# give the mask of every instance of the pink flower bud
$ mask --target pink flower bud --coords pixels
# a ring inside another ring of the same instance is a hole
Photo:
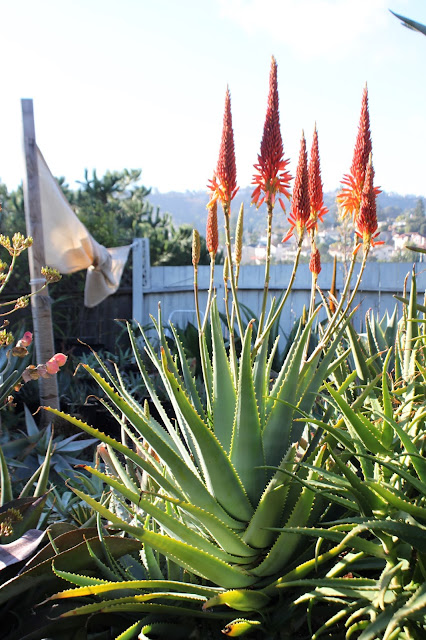
[[[54,355],[52,359],[57,363],[59,367],[61,367],[65,364],[67,360],[67,356],[62,353],[58,353]]]
[[[54,356],[46,363],[45,368],[46,366],[46,372],[51,375],[58,373],[59,369],[59,365],[56,361]]]
[[[16,347],[20,348],[21,347],[25,348],[29,346],[32,342],[33,337],[31,332],[28,331],[24,333],[24,334],[20,340],[18,340]]]

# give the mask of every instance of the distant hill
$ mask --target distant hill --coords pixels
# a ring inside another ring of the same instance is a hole
[[[170,213],[176,226],[187,224],[197,228],[203,235],[207,216],[206,206],[208,199],[207,191],[200,191],[172,192],[162,193],[154,191],[149,196],[149,200],[154,206],[158,206],[162,212]],[[244,202],[245,214],[245,230],[249,232],[263,232],[265,227],[264,206],[257,210],[251,206],[252,187],[246,187],[239,190],[233,202],[232,219],[236,219],[241,202]],[[404,196],[390,192],[382,192],[378,198],[378,213],[380,218],[395,218],[414,209],[420,196],[408,195]],[[337,210],[335,202],[337,191],[324,193],[324,201],[330,213],[325,219],[326,224],[331,224],[335,222]],[[286,228],[287,224],[285,216],[280,211],[279,205],[276,210],[275,226]]]

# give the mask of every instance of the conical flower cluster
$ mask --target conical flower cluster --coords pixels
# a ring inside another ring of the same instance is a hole
[[[370,154],[365,177],[364,184],[361,196],[360,207],[359,213],[356,219],[355,226],[356,233],[362,240],[363,250],[368,251],[371,246],[375,246],[380,244],[384,244],[383,241],[375,242],[378,235],[378,227],[376,207],[376,195],[373,183],[374,177],[374,171]],[[358,251],[361,245],[360,243],[354,251]]]
[[[254,165],[256,172],[251,183],[256,186],[252,196],[252,201],[258,208],[264,201],[272,208],[275,204],[276,196],[280,194],[290,199],[289,184],[292,178],[286,168],[290,160],[283,160],[283,145],[280,128],[278,87],[277,82],[277,64],[273,56],[270,69],[268,102],[260,153],[258,157],[258,163]],[[285,212],[284,201],[279,197],[279,202]]]
[[[296,174],[290,213],[289,220],[291,227],[286,236],[284,237],[283,242],[287,241],[293,234],[296,229],[296,231],[300,242],[302,238],[309,221],[311,209],[309,195],[309,183],[306,144],[304,134],[302,133],[298,164]]]
[[[208,213],[206,231],[206,244],[209,254],[215,256],[217,252],[219,243],[218,234],[217,206],[217,205],[217,199],[207,205]]]
[[[316,247],[314,247],[311,252],[310,262],[309,263],[309,267],[310,271],[315,275],[313,276],[318,276],[321,271],[321,267],[320,252]]]
[[[236,167],[234,141],[232,122],[230,95],[229,88],[227,88],[225,103],[225,108],[221,141],[217,166],[214,176],[210,183],[209,187],[213,193],[210,202],[220,200],[225,213],[229,215],[230,204],[238,190],[236,183]]]
[[[312,227],[317,228],[317,223],[319,218],[323,223],[323,217],[328,211],[323,202],[323,187],[321,178],[320,159],[319,154],[318,135],[316,126],[315,126],[308,171],[309,183],[310,215]]]
[[[337,197],[343,216],[349,215],[353,216],[355,222],[360,210],[361,200],[366,175],[368,160],[372,150],[368,101],[368,92],[366,86],[363,93],[360,118],[357,136],[351,168],[349,174],[345,174],[342,180],[342,190]],[[374,190],[376,196],[380,193],[380,189],[376,188]]]

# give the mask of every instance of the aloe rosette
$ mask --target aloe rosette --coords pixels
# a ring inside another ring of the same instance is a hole
[[[299,415],[311,410],[324,378],[330,375],[337,363],[334,356],[343,328],[323,355],[307,362],[302,359],[315,316],[299,331],[274,382],[270,384],[271,353],[263,346],[252,359],[252,323],[248,325],[243,341],[236,382],[233,377],[229,354],[226,349],[216,299],[211,310],[212,352],[208,357],[207,369],[211,378],[209,398],[201,399],[191,377],[185,355],[176,335],[179,357],[173,358],[161,327],[161,316],[157,324],[160,355],[146,339],[146,352],[161,377],[175,415],[171,421],[153,387],[137,345],[136,337],[129,324],[129,333],[141,377],[149,390],[162,424],[128,394],[121,381],[104,366],[105,377],[85,365],[104,393],[123,430],[123,442],[118,441],[75,418],[51,409],[102,442],[109,462],[105,469],[86,466],[86,470],[103,481],[112,490],[109,504],[98,500],[78,489],[73,490],[114,527],[141,541],[148,557],[160,553],[177,567],[176,575],[181,577],[169,587],[177,600],[192,614],[199,606],[199,598],[189,602],[187,595],[188,585],[183,581],[186,573],[193,575],[199,585],[215,586],[214,597],[203,599],[204,610],[222,604],[254,615],[257,610],[272,607],[273,597],[263,590],[300,563],[300,556],[309,556],[305,535],[273,530],[282,527],[319,526],[327,511],[325,502],[306,484],[316,479],[324,461],[325,451],[302,439],[304,424]],[[149,581],[138,586],[138,592],[151,589]],[[309,462],[309,471],[300,467],[301,460]],[[84,614],[84,607],[74,612]],[[295,397],[300,411],[294,408]]]

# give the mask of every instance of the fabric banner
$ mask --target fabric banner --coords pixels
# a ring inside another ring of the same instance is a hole
[[[84,298],[84,304],[88,307],[93,307],[97,305],[110,295],[117,291],[128,256],[131,245],[108,249],[98,243],[91,235],[72,209],[50,171],[38,147],[37,154],[43,233],[46,265],[55,268],[62,274],[68,274],[87,268]]]

